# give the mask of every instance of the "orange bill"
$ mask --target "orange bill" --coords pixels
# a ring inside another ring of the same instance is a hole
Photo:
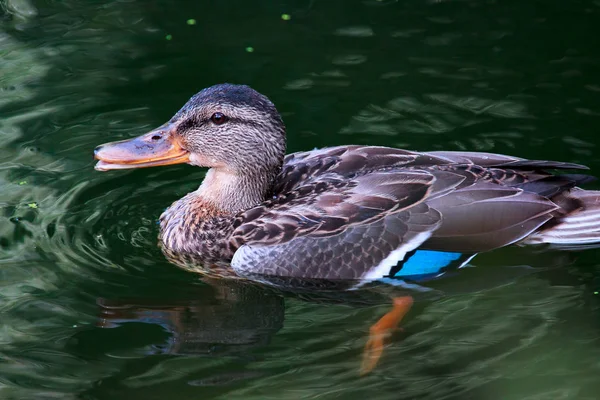
[[[174,126],[170,124],[166,124],[156,129],[137,138],[109,143],[97,147],[94,152],[94,157],[100,161],[96,164],[95,169],[101,171],[120,169],[127,169],[187,163],[189,160],[189,152],[182,147],[174,133]]]

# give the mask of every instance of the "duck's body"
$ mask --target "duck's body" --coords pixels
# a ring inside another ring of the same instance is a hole
[[[420,153],[384,147],[358,146],[341,146],[288,155],[267,199],[259,205],[237,213],[221,213],[202,201],[196,192],[190,193],[167,209],[161,217],[161,242],[167,252],[205,264],[233,261],[232,268],[240,274],[285,276],[296,278],[358,280],[390,277],[414,280],[439,275],[447,267],[460,265],[474,254],[519,242],[543,242],[550,238],[543,233],[557,227],[565,217],[589,204],[590,193],[574,188],[577,183],[588,178],[581,175],[552,175],[547,169],[579,169],[579,165],[556,162],[527,160],[495,154],[460,152],[440,152]],[[600,215],[594,225],[569,237],[572,242],[587,242],[599,239]],[[427,249],[428,265],[407,265],[411,259],[423,258],[424,253]],[[591,199],[600,206],[600,197],[594,192]]]
[[[420,153],[384,147],[358,146],[341,146],[288,155],[267,199],[255,207],[236,213],[225,213],[215,209],[194,191],[176,202],[161,215],[161,243],[169,254],[207,265],[220,262],[231,262],[234,270],[240,274],[285,276],[299,278],[357,280],[389,277],[411,279],[420,279],[439,274],[450,265],[458,266],[472,255],[518,242],[544,242],[547,238],[542,232],[559,224],[565,216],[583,207],[590,193],[572,188],[587,177],[579,175],[552,175],[547,169],[579,169],[579,165],[557,162],[525,160],[496,154],[460,152],[440,152]],[[414,266],[403,271],[411,257],[424,257],[420,250],[427,250],[429,265]],[[586,242],[599,238],[594,225],[592,233],[589,229],[570,239],[575,242]],[[600,200],[595,192],[595,202]]]
[[[268,99],[246,86],[218,85],[199,92],[165,125],[136,139],[104,145],[96,150],[97,170],[120,169],[186,163],[210,168],[200,188],[174,203],[161,215],[161,241],[166,253],[175,258],[206,264],[230,263],[236,274],[244,276],[268,275],[295,278],[368,281],[387,278],[413,280],[438,276],[447,269],[463,265],[475,254],[517,243],[539,243],[586,244],[600,241],[600,192],[583,190],[577,187],[591,178],[583,175],[556,174],[550,171],[586,168],[575,164],[546,161],[532,161],[503,155],[471,152],[438,152],[422,153],[385,147],[343,146],[292,154],[285,157],[285,128],[278,112]],[[376,331],[397,324],[412,302],[397,300],[395,309]],[[368,350],[379,349],[382,342],[374,340]]]

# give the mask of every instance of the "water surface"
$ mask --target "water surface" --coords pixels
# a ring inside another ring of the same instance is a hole
[[[385,145],[424,150],[474,150],[583,163],[600,172],[598,128],[600,121],[599,1],[374,1],[146,1],[4,0],[0,2],[0,292],[0,399],[326,398],[433,399],[596,399],[600,369],[600,269],[597,250],[572,253],[511,248],[478,257],[470,269],[436,284],[441,295],[418,301],[372,375],[357,379],[367,328],[389,309],[385,301],[364,303],[340,298],[318,299],[235,282],[205,281],[166,262],[156,245],[157,218],[167,205],[197,187],[205,171],[187,166],[105,173],[93,171],[92,149],[100,143],[132,137],[165,122],[196,90],[220,82],[246,83],[274,100],[288,127],[289,152],[348,143]]]

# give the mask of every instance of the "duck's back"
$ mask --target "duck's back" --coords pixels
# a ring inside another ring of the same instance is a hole
[[[550,169],[586,169],[581,165],[547,161],[534,161],[495,154],[467,152],[435,152],[423,153],[391,148],[367,146],[342,146],[288,155],[274,185],[274,198],[239,215],[235,221],[232,243],[236,251],[231,264],[238,273],[330,279],[375,279],[383,277],[429,276],[438,274],[448,267],[462,264],[474,254],[505,246],[528,238],[540,242],[546,241],[544,233],[560,228],[579,211],[588,210],[586,229],[568,239],[576,244],[599,240],[600,214],[597,193],[574,188],[591,178],[583,175],[553,174]]]

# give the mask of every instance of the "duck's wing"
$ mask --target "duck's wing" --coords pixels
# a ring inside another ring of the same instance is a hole
[[[441,156],[388,148],[350,146],[328,149],[324,152],[307,152],[287,159],[276,188],[278,195],[271,201],[243,213],[236,219],[232,245],[236,250],[231,266],[242,275],[256,274],[329,279],[362,279],[388,276],[407,255],[426,242],[431,249],[455,252],[451,257],[462,258],[462,252],[475,253],[511,243],[530,233],[550,219],[557,206],[545,197],[522,189],[499,184],[492,171],[468,162],[457,163],[445,154]],[[522,184],[528,180],[514,178],[513,173],[502,170],[502,174],[516,184]],[[433,266],[422,274],[439,272],[446,264]]]
[[[413,164],[432,165],[438,162],[436,158],[402,150],[375,147],[345,146],[318,151],[299,153],[287,157],[275,188],[276,198],[239,215],[234,224],[236,228],[232,236],[233,247],[237,249],[231,264],[238,273],[289,276],[303,278],[358,279],[395,250],[405,251],[422,243],[439,224],[440,214],[421,203],[432,194],[459,184],[465,179],[454,174],[447,174],[446,182],[442,183],[427,171],[404,169],[400,167]],[[336,263],[341,256],[345,261]]]

